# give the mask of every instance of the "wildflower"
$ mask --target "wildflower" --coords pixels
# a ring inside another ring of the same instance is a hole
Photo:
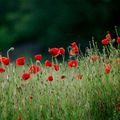
[[[30,78],[30,74],[28,73],[23,73],[22,78],[24,80],[28,80]]]
[[[21,66],[25,64],[25,58],[23,57],[18,58],[16,60],[16,64],[17,66]]]
[[[117,64],[120,64],[120,58],[117,58],[116,61]]]
[[[117,37],[117,43],[120,44],[120,37]]]
[[[72,42],[74,43],[71,43],[72,48],[76,47],[77,46],[76,42]]]
[[[77,67],[78,63],[76,60],[71,60],[68,62],[68,66],[71,67]]]
[[[76,74],[76,78],[78,79],[82,79],[83,76],[80,74]]]
[[[120,104],[119,102],[116,106],[116,110],[120,112]]]
[[[69,55],[75,56],[76,55],[75,51],[71,49],[69,53],[71,54]]]
[[[6,72],[5,71],[5,69],[4,68],[0,68],[0,73]]]
[[[32,100],[34,98],[31,96],[29,96],[29,99]]]
[[[53,56],[56,57],[59,55],[59,49],[57,48],[52,48],[47,51]]]
[[[106,36],[106,39],[109,41],[111,38],[111,34],[108,33]]]
[[[107,74],[110,73],[111,67],[111,65],[109,64],[105,64],[104,67],[104,69]]]
[[[53,66],[56,71],[60,70],[59,69],[59,65],[58,64],[54,64]]]
[[[36,65],[31,65],[29,69],[29,71],[30,71],[35,74],[39,72],[40,70],[40,66]]]
[[[65,53],[65,49],[61,47],[60,49],[59,47],[59,54],[61,55]]]
[[[70,55],[75,56],[78,52],[79,54],[79,49],[76,43],[77,42],[75,42],[71,43],[71,45],[72,49],[70,51]]]
[[[49,76],[48,76],[47,80],[49,81],[53,81],[53,76],[51,75]]]
[[[34,56],[35,60],[39,60],[39,62],[42,58],[42,55],[40,54],[38,54]]]
[[[45,61],[45,66],[48,67],[52,67],[52,63],[48,60]]]
[[[0,60],[1,63],[2,61],[2,64],[7,65],[9,65],[10,61],[10,59],[6,57],[1,57]]]
[[[101,41],[103,45],[108,45],[109,42],[108,39],[104,39]]]
[[[22,120],[22,118],[20,117],[16,120]]]
[[[63,79],[67,76],[63,75],[62,74],[61,79]]]
[[[90,58],[93,62],[97,61],[99,58],[100,57],[96,55],[92,55]]]

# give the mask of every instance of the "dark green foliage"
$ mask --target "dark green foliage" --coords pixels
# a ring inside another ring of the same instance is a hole
[[[40,45],[47,47],[51,45],[49,44],[53,44],[51,46],[57,43],[58,44],[63,45],[63,41],[71,40],[76,39],[80,39],[82,45],[85,46],[84,44],[84,40],[91,37],[92,35],[96,35],[98,39],[98,40],[102,38],[101,33],[106,32],[109,28],[109,30],[113,29],[114,25],[118,25],[119,27],[119,16],[114,13],[119,13],[119,2],[112,0],[56,0],[4,0],[0,0],[0,51],[1,51],[5,48],[11,46],[11,44],[16,43],[21,43],[31,41],[39,41]],[[90,39],[86,40],[89,41]]]

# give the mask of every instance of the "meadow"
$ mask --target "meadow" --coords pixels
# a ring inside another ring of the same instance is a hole
[[[112,39],[111,35],[107,34],[103,40],[101,40],[101,44],[103,44],[102,52],[99,51],[97,43],[93,41],[87,49],[85,54],[82,53],[78,44],[77,41],[70,43],[70,45],[67,49],[54,47],[48,50],[51,56],[51,60],[46,60],[42,64],[41,60],[43,56],[40,54],[35,55],[29,63],[26,62],[26,58],[23,56],[16,59],[16,61],[11,62],[9,55],[15,48],[10,48],[7,52],[7,56],[1,56],[0,59],[0,120],[120,120],[120,38],[118,35],[116,39]],[[68,51],[69,55],[68,60],[65,60],[65,55]],[[58,57],[62,57],[62,61],[59,61]],[[117,47],[112,46],[116,42]]]

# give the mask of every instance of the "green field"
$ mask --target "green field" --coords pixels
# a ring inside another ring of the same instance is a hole
[[[112,44],[112,38],[108,44],[109,45],[103,45],[103,50],[101,53],[94,42],[92,43],[87,51],[83,56],[80,51],[79,47],[79,52],[74,55],[70,55],[69,59],[64,61],[65,53],[59,57],[63,57],[63,61],[61,63],[57,57],[53,56],[51,58],[52,65],[55,64],[59,65],[59,70],[56,71],[53,66],[51,67],[46,67],[45,64],[38,61],[32,60],[31,63],[26,63],[22,66],[18,66],[14,63],[16,62],[12,62],[8,65],[4,65],[1,61],[1,67],[5,69],[5,72],[0,72],[0,120],[120,120],[120,52],[119,45],[115,48]],[[36,74],[30,72],[30,78],[25,80],[22,78],[23,72],[29,72],[29,68],[31,64],[35,64],[41,68]],[[77,65],[69,66],[68,62],[73,59],[77,61]],[[52,76],[53,78],[50,82],[47,76]],[[68,52],[73,48],[69,46]]]

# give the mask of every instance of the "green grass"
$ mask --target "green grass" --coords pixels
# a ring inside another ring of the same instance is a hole
[[[95,47],[93,52],[91,48],[88,54],[84,56],[78,56],[74,58],[78,61],[78,68],[71,68],[67,66],[67,62],[63,63],[60,63],[60,70],[56,71],[52,68],[47,68],[41,63],[41,71],[36,75],[32,75],[30,79],[25,81],[20,78],[23,72],[23,67],[17,67],[14,65],[10,65],[7,67],[7,71],[3,73],[0,73],[0,120],[18,120],[19,116],[23,120],[120,120],[120,111],[118,111],[116,107],[118,103],[117,101],[120,100],[120,63],[115,62],[117,57],[118,59],[120,53],[119,49],[111,48],[110,46],[106,49],[109,49],[109,57],[106,57],[106,52],[99,53]],[[93,62],[89,59],[92,54],[96,54],[100,56],[100,60]],[[108,62],[112,67],[110,73],[108,74],[105,73],[104,66]],[[51,75],[55,78],[51,82],[47,80],[47,75]],[[78,79],[74,76],[78,73],[82,75],[82,79]],[[65,79],[60,79],[61,75],[66,75]],[[25,68],[26,70],[29,68],[26,64]],[[32,99],[29,97],[32,96]],[[8,75],[8,80],[7,78]]]

